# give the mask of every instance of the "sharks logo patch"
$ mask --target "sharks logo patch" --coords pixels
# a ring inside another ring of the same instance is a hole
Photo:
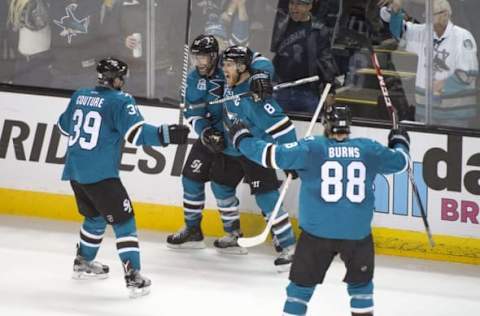
[[[74,13],[77,9],[78,5],[74,3],[68,5],[65,9],[66,13],[66,16],[64,16],[59,20],[54,20],[53,22],[62,29],[60,33],[61,37],[66,37],[69,44],[71,44],[72,38],[80,34],[84,34],[88,33],[88,29],[90,21],[90,15],[82,19],[77,18]]]

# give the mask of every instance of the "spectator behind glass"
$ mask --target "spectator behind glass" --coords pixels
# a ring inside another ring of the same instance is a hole
[[[123,59],[130,65],[130,76],[136,79],[128,81],[126,85],[126,90],[138,96],[146,96],[147,88],[147,42],[148,40],[146,32],[147,28],[147,4],[146,0],[137,0],[117,2],[114,10],[119,17],[119,29],[121,33],[120,40],[120,53]],[[174,10],[178,10],[180,6],[183,10],[185,4],[179,3],[166,3],[163,1],[155,1],[154,6],[156,11],[155,26],[155,54],[156,58],[154,68],[156,73],[155,88],[155,93],[157,97],[163,97],[168,94],[175,96],[178,88],[178,81],[175,76],[174,69],[175,60],[172,56],[171,50],[175,48],[174,40],[171,40],[170,32],[174,27],[173,17],[175,17]],[[177,52],[181,47],[182,43],[177,40]]]
[[[319,96],[325,83],[334,83],[337,72],[337,67],[330,48],[330,34],[328,28],[315,17],[311,15],[312,0],[289,0],[288,13],[278,9],[272,41],[271,50],[275,55],[273,61],[277,75],[276,81],[281,82],[291,81],[310,76],[319,75],[321,80],[312,84],[279,90],[273,95],[285,111],[308,112],[314,112],[319,100]],[[327,105],[334,104],[334,87],[327,99]]]
[[[228,40],[227,45],[235,45],[248,46],[249,42],[249,16],[247,12],[247,0],[206,0],[204,1],[199,1],[192,15],[195,22],[197,22],[197,25],[193,25],[192,30],[203,30],[207,33],[213,35],[213,33],[208,33],[208,29],[214,28],[217,29],[222,28],[226,34],[225,37]]]
[[[16,51],[16,44],[17,40],[11,35],[14,35],[12,31],[7,27],[8,14],[9,10],[9,1],[0,1],[0,69],[3,69],[0,72],[0,83],[11,83],[13,79],[15,51]]]
[[[477,45],[471,33],[467,30],[453,24],[451,20],[452,10],[448,0],[434,0],[433,5],[434,50],[433,55],[433,88],[432,123],[438,125],[471,128],[478,128],[478,108],[476,94],[476,81],[478,74]],[[426,114],[426,60],[425,47],[427,39],[427,24],[415,24],[404,21],[403,0],[380,0],[379,5],[387,5],[381,9],[382,19],[388,23],[392,35],[403,40],[406,50],[418,55],[418,61],[416,81],[416,111],[415,120],[424,122]]]
[[[114,16],[119,18],[120,35],[119,52],[121,59],[125,61],[129,66],[129,77],[135,78],[135,80],[128,80],[125,86],[125,90],[135,95],[146,96],[146,43],[147,13],[145,0],[140,0],[136,1],[118,1],[114,7]]]
[[[68,0],[50,0],[49,13],[51,21],[52,41],[52,51],[53,58],[51,66],[52,82],[51,86],[55,88],[74,89],[90,85],[95,79],[95,66],[97,61],[111,52],[111,49],[114,45],[115,36],[118,32],[118,19],[112,17],[111,12],[113,0],[84,0],[80,1]]]
[[[33,86],[48,86],[51,79],[49,68],[51,57],[50,47],[51,43],[51,32],[49,22],[47,3],[43,0],[11,0],[8,9],[8,25],[12,31],[16,33],[18,37],[18,43],[13,81],[15,84]]]

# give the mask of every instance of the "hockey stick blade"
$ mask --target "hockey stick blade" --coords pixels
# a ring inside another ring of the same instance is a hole
[[[291,173],[289,174],[283,186],[279,197],[275,205],[274,210],[271,215],[263,232],[259,235],[251,237],[242,237],[238,239],[238,244],[242,247],[249,248],[258,245],[262,243],[266,240],[269,233],[270,229],[273,224],[273,221],[278,213],[278,212],[286,194],[288,188],[292,179]]]
[[[279,197],[264,229],[261,234],[255,236],[249,237],[242,237],[238,239],[238,244],[242,247],[247,247],[245,248],[256,246],[264,242],[267,238],[274,221],[276,218],[289,186],[292,179],[291,174],[289,174],[283,186]],[[327,83],[321,96],[321,97],[311,121],[308,129],[305,135],[306,138],[311,135],[316,122],[320,114],[322,107],[325,102],[331,87],[331,83]]]

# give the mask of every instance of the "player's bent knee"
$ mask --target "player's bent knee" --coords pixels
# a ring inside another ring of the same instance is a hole
[[[191,194],[204,194],[204,183],[190,178],[185,176],[182,176],[182,184],[185,192],[187,192]]]
[[[366,283],[349,283],[347,287],[350,296],[350,300],[352,316],[369,316],[373,315],[374,304],[373,303],[373,282],[371,281]]]
[[[212,181],[210,185],[213,193],[216,199],[226,199],[230,198],[235,197],[236,189],[237,188],[217,183],[213,181]]]
[[[113,225],[112,224],[115,235],[117,238],[129,236],[136,236],[137,234],[136,225],[134,217],[132,217],[122,223],[114,224]]]
[[[309,302],[315,290],[315,286],[303,286],[292,282],[291,281],[286,290],[287,294],[287,298],[284,307],[284,313],[288,315],[305,315],[307,311],[308,306],[308,302]]]
[[[87,232],[99,235],[103,234],[106,228],[107,223],[105,219],[101,216],[96,216],[98,217],[85,217],[82,227],[87,230]]]

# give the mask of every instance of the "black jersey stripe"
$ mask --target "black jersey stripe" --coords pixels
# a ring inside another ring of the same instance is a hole
[[[102,241],[102,236],[98,236],[101,238],[92,238],[87,236],[80,231],[80,239],[85,242],[88,243],[96,245],[99,245]]]
[[[194,210],[198,210],[196,209],[200,210],[204,208],[204,203],[200,204],[191,204],[184,202],[183,204],[184,208]]]
[[[126,248],[139,248],[139,244],[138,241],[124,241],[122,242],[118,242],[117,241],[116,246],[118,250]]]
[[[272,163],[272,149],[273,145],[271,144],[269,144],[267,148],[266,156],[265,159],[265,163],[268,168],[272,168],[273,164]]]
[[[287,120],[273,129],[269,131],[269,133],[273,138],[277,138],[279,136],[278,134],[282,135],[282,132],[290,128],[293,124],[290,119]]]

